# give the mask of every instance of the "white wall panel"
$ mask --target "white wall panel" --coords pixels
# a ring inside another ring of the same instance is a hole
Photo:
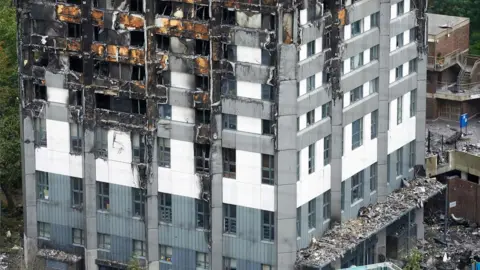
[[[237,130],[240,131],[258,134],[262,134],[262,119],[243,116],[238,115],[237,118]]]
[[[299,82],[299,96],[301,96],[307,93],[306,80],[307,79],[304,79]]]
[[[183,107],[177,106],[172,106],[172,121],[176,121],[188,123],[195,123],[195,110],[192,108]]]
[[[370,15],[369,15],[365,17],[364,20],[364,32],[369,31],[371,28],[371,19]]]
[[[410,5],[411,2],[407,0],[404,0],[404,11],[405,13],[409,12],[411,8]]]
[[[70,152],[70,124],[67,122],[58,121],[47,119],[46,118],[47,140],[48,144],[47,145],[47,149],[57,152],[68,153]]]
[[[397,3],[393,4],[391,6],[391,19],[393,19],[397,17]]]
[[[403,33],[404,45],[406,45],[410,43],[410,30],[408,30]]]
[[[346,58],[343,62],[344,72],[344,74],[348,74],[351,70],[350,69],[350,64],[351,62],[349,57],[347,60]]]
[[[236,46],[237,50],[237,61],[240,62],[246,62],[256,64],[261,64],[261,49],[242,46]]]
[[[323,72],[320,72],[315,74],[315,88],[318,88],[322,86],[323,82]]]
[[[195,77],[193,74],[189,74],[178,72],[172,72],[174,71],[170,72],[171,81],[171,85],[174,87],[189,89],[195,89]]]
[[[130,164],[132,161],[132,151],[131,134],[126,132],[119,131],[113,130],[108,130],[108,161],[114,161],[121,162]]]
[[[258,83],[254,83],[243,81],[237,81],[237,96],[242,97],[256,99],[261,99],[261,93],[262,85]]]
[[[302,44],[301,46],[300,44],[299,57],[299,61],[302,61],[306,59],[307,57],[307,44]]]
[[[307,9],[302,9],[304,10],[300,10],[300,26],[301,26],[305,25],[308,21],[307,16]]]
[[[315,54],[317,54],[321,52],[322,52],[322,50],[323,42],[322,37],[320,37],[316,39],[315,44]]]
[[[351,24],[348,24],[344,26],[344,39],[345,41],[351,38]]]
[[[345,108],[349,106],[350,104],[350,92],[346,92],[345,94],[344,92],[343,103],[343,108]]]
[[[67,89],[52,87],[47,87],[47,100],[50,102],[52,102],[64,104],[68,104],[69,102],[68,103],[69,90]]]
[[[392,51],[396,50],[396,36],[392,37],[390,39],[390,52],[394,52]]]
[[[405,145],[415,139],[416,133],[416,117],[410,117],[410,97],[411,93],[409,92],[403,96],[402,119],[402,123],[397,126],[397,104],[398,98],[390,102],[390,129],[388,132],[388,154],[392,153],[401,147]]]
[[[35,162],[36,170],[57,174],[81,178],[83,177],[82,156],[78,155],[71,155],[68,153],[63,152],[59,152],[43,147],[35,149]]]
[[[409,63],[407,62],[403,64],[403,77],[407,76],[409,73]]]
[[[389,82],[390,84],[394,82],[395,82],[396,78],[396,69],[394,68],[390,70],[389,78]]]
[[[366,50],[365,50],[363,54],[364,63],[362,64],[364,65],[368,64],[370,61],[370,48]]]
[[[304,114],[300,116],[299,119],[299,131],[305,128],[306,128],[306,114]]]

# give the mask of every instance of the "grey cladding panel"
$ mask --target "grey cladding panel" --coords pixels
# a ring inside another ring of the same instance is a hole
[[[359,20],[380,10],[380,2],[377,0],[369,0],[367,1],[359,1],[353,4],[347,8],[347,11],[349,23],[352,23]]]
[[[408,61],[413,60],[411,59],[417,58],[417,47],[415,42],[410,42],[410,43],[390,53],[390,60],[389,65],[390,69],[396,68],[397,67],[403,64],[407,64],[408,66]]]
[[[312,238],[321,236],[325,231],[329,229],[330,225],[330,220],[323,220],[323,193],[316,198],[315,211],[316,219],[316,225],[315,229],[309,229],[308,222],[308,202],[300,206],[301,210],[300,234],[301,232],[300,238],[297,238],[297,249],[304,248],[308,246]]]
[[[300,31],[301,39],[301,43],[303,44],[307,44],[307,43],[317,39],[323,37],[323,32],[324,26],[322,21],[322,24],[308,24],[300,28],[301,32]]]
[[[374,93],[352,104],[344,109],[343,116],[343,125],[344,127],[349,124],[358,119],[378,109],[378,94]]]
[[[273,72],[273,67],[259,65],[259,64],[236,62],[235,65],[235,75],[237,80],[263,84],[267,83],[270,77],[271,72]]]
[[[172,87],[171,86],[168,92],[169,94],[169,98],[168,102],[173,106],[178,106],[182,107],[191,108],[193,105],[193,97],[191,93],[192,90],[180,88]]]
[[[297,104],[297,113],[296,111],[297,116],[300,116],[314,109],[319,107],[328,102],[331,101],[331,97],[327,89],[322,87],[320,88],[319,88],[314,91],[306,93],[306,94],[299,97]]]
[[[376,27],[358,36],[354,37],[350,39],[345,42],[345,50],[343,54],[343,60],[344,60],[357,55],[366,50],[379,44],[379,29],[380,28]]]
[[[373,61],[362,67],[356,70],[352,71],[344,76],[342,76],[341,83],[341,88],[344,93],[350,92],[350,91],[366,82],[371,80],[379,76],[378,74],[379,66],[378,61]]]
[[[174,121],[164,120],[159,120],[157,127],[157,136],[163,138],[174,138],[175,140],[179,140],[183,141],[192,142],[194,141],[194,129],[195,125],[193,124],[186,123]]]
[[[409,29],[411,29],[416,26],[415,24],[416,20],[415,11],[412,11],[405,14],[392,20],[390,24],[390,36],[393,37]]]
[[[274,154],[274,145],[272,136],[262,135],[244,132],[233,130],[226,130],[226,129],[222,131],[222,146],[228,148],[257,153],[260,153],[272,155]]]
[[[67,122],[69,121],[68,116],[69,116],[69,112],[67,106],[63,104],[55,103],[50,102],[46,108],[46,118],[52,120],[58,121]]]
[[[376,192],[370,192],[370,163],[363,171],[364,175],[363,192],[363,199],[352,204],[351,198],[352,178],[345,179],[345,192],[344,196],[345,200],[344,206],[344,210],[342,214],[342,222],[358,217],[358,212],[361,207],[366,206],[370,204],[376,203],[377,199]]]
[[[249,99],[242,99],[238,98],[234,99],[224,98],[222,101],[222,113],[238,115],[249,117],[265,119],[267,120],[271,119],[271,103],[266,101],[253,100]]]
[[[299,81],[323,71],[324,64],[325,60],[325,56],[324,52],[322,52],[314,55],[304,60],[298,64],[297,79]]]
[[[122,262],[127,263],[129,262],[133,254],[133,240],[130,238],[122,237],[114,235],[111,235],[110,238],[111,243],[111,247],[110,251],[107,251],[99,249],[98,252],[98,259]]]
[[[330,116],[326,118],[321,120],[317,122],[303,130],[298,133],[297,138],[297,150],[301,150],[315,142],[316,142],[325,137],[331,134],[331,121]]]
[[[389,101],[395,100],[399,97],[404,95],[412,90],[417,88],[418,85],[417,80],[417,75],[418,74],[414,73],[408,75],[397,81],[391,84],[390,83],[389,92]],[[417,90],[417,94],[418,96],[418,92]]]

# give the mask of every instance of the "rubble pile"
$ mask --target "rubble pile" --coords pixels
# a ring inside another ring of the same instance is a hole
[[[388,195],[386,201],[365,207],[361,210],[357,219],[353,219],[336,226],[329,230],[319,239],[313,238],[308,248],[300,250],[297,254],[297,265],[321,267],[341,257],[348,251],[354,248],[363,241],[395,221],[411,210],[417,207],[423,207],[424,202],[444,189],[445,185],[441,184],[433,178],[419,178],[406,183],[406,186]]]
[[[40,249],[37,254],[38,256],[46,258],[51,258],[56,260],[57,261],[74,263],[79,261],[83,258],[82,257],[64,252],[59,250],[47,249]]]
[[[425,149],[427,156],[436,155],[440,157],[439,162],[441,164],[446,163],[446,151],[453,150],[465,151],[474,154],[480,154],[480,130],[476,127],[480,127],[478,121],[470,121],[468,128],[468,130],[464,130],[463,134],[456,126],[459,124],[454,122],[441,120],[429,121],[427,123]],[[430,153],[428,150],[428,133],[430,130]]]

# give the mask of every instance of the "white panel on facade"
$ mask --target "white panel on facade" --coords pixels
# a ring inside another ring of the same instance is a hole
[[[262,119],[243,116],[238,115],[237,118],[237,130],[240,131],[251,133],[260,134],[262,133]]]
[[[139,179],[138,170],[136,166],[134,166],[130,163],[121,162],[117,161],[110,160],[108,161],[109,173],[109,181],[107,182],[114,184],[123,186],[134,187],[139,188]]]
[[[367,97],[370,93],[369,94],[370,85],[370,81],[368,81],[364,83],[363,86],[363,94],[362,98]]]
[[[363,56],[364,65],[368,64],[370,61],[370,49],[368,49],[364,51]]]
[[[256,64],[261,64],[261,50],[262,49],[243,46],[236,46],[237,52],[237,61],[240,62],[246,62]]]
[[[246,151],[236,150],[236,182],[242,182],[257,186],[258,188],[261,183],[261,153],[255,153]]]
[[[64,104],[68,104],[69,90],[67,89],[52,87],[47,87],[47,100],[50,102],[52,102]]]
[[[255,83],[243,81],[237,81],[237,96],[242,97],[256,99],[261,99],[261,93],[262,85],[258,83]]]
[[[170,74],[171,83],[172,87],[175,87],[189,89],[195,89],[195,76],[192,74],[183,73],[179,72],[175,72],[171,71]]]
[[[407,13],[409,12],[411,7],[410,8],[410,3],[412,3],[408,0],[404,0],[403,3],[404,1],[404,12]]]
[[[317,122],[321,120],[322,118],[322,108],[321,106],[316,108],[315,108],[314,112],[315,122]]]
[[[170,141],[171,149],[171,171],[194,175],[195,172],[194,165],[194,154],[193,143],[189,142],[171,139]]]
[[[390,108],[389,121],[389,128],[395,127],[397,124],[397,99],[393,100],[390,103],[389,110]]]
[[[389,82],[390,84],[394,82],[395,82],[396,78],[396,72],[395,68],[394,68],[390,70],[389,78]]]
[[[306,24],[307,24],[308,21],[307,16],[307,9],[302,9],[304,10],[300,10],[300,26],[302,26]]]
[[[345,41],[351,38],[351,24],[348,24],[344,26],[344,39]]]
[[[236,17],[235,15],[237,25],[241,26],[241,27],[258,29],[262,27],[261,26],[262,18],[261,13],[249,13],[248,16],[245,12],[238,10],[236,12]]]
[[[116,161],[130,164],[132,161],[132,150],[131,135],[130,133],[114,130],[108,130],[108,157],[109,161]]]
[[[261,189],[260,185],[253,185],[248,183],[236,181],[235,179],[223,178],[223,203],[231,204],[256,209],[260,209],[261,193]]]
[[[369,31],[371,28],[371,19],[370,15],[369,15],[365,17],[363,21],[364,21],[364,32]]]
[[[67,122],[58,121],[47,119],[46,118],[47,141],[48,143],[46,148],[55,152],[70,153],[70,124]]]
[[[321,52],[322,52],[323,48],[322,49],[323,43],[322,37],[320,37],[316,39],[315,44],[315,54],[317,54]]]
[[[306,129],[306,114],[304,114],[300,116],[299,119],[299,131],[304,129],[305,127]]]
[[[171,178],[172,184],[171,191],[172,189],[172,194],[191,198],[198,198],[201,190],[200,182],[198,176],[194,174],[184,173],[171,170]],[[159,183],[159,190],[160,188],[160,181]]]
[[[302,44],[301,46],[300,44],[299,57],[299,61],[302,61],[306,59],[307,57],[307,44]]]
[[[307,79],[304,79],[299,82],[299,96],[301,96],[307,93],[306,80]]]
[[[261,184],[260,195],[260,199],[261,197],[260,205],[260,209],[263,210],[274,212],[275,210],[275,187],[272,185]]]
[[[407,62],[403,64],[403,77],[407,76],[409,73],[409,63]]]
[[[394,52],[392,51],[396,50],[397,46],[396,45],[396,40],[397,40],[396,36],[392,37],[390,39],[390,52]]]
[[[350,104],[350,92],[346,92],[344,95],[343,100],[343,108],[345,108],[349,106]]]
[[[408,30],[403,33],[404,45],[406,45],[410,43],[410,30]]]
[[[350,59],[346,59],[343,61],[344,73],[344,74],[348,74],[350,71],[351,66],[350,65],[350,61],[351,63]]]
[[[415,139],[416,135],[416,117],[410,117],[410,91],[403,96],[402,119],[402,123],[397,126],[397,100],[393,100],[390,105],[393,124],[388,132],[388,154],[392,153],[410,142]]]
[[[82,156],[71,155],[65,152],[60,152],[54,151],[44,147],[35,149],[35,166],[36,170],[57,174],[61,175],[81,178],[83,177]]]
[[[393,19],[397,17],[397,3],[393,4],[391,6],[391,19]]]
[[[323,82],[323,72],[320,72],[315,74],[315,88],[318,88],[322,86]]]
[[[183,107],[179,106],[172,106],[172,114],[171,112],[172,117],[172,121],[175,121],[189,123],[195,123],[195,110],[192,108]]]

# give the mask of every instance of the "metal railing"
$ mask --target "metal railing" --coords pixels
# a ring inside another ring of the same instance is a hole
[[[468,53],[468,49],[463,51],[461,51],[457,49],[445,55],[437,56],[428,56],[427,67],[431,69],[440,70],[444,68],[446,68],[460,61],[460,59],[464,54]]]
[[[445,83],[437,83],[436,92],[439,93],[445,94],[460,95],[473,95],[480,94],[480,82],[474,83],[460,84],[456,82],[457,83],[449,83],[443,82]]]

